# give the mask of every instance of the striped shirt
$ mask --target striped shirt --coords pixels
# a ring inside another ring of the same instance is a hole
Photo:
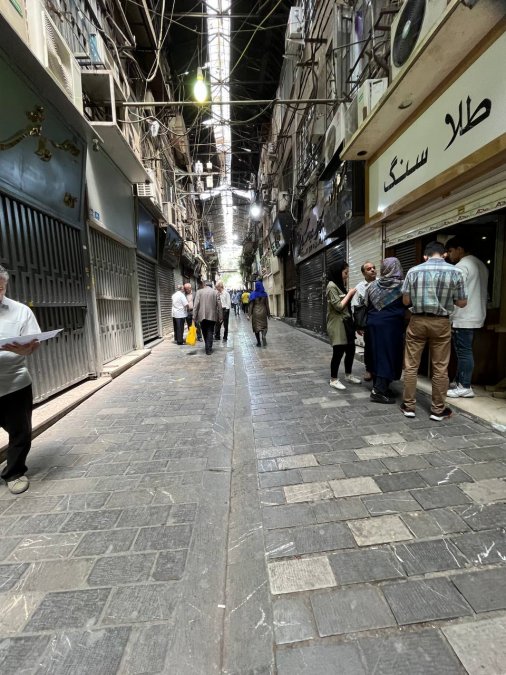
[[[422,313],[434,314],[440,316],[449,316],[454,311],[455,301],[467,299],[467,294],[462,273],[460,269],[448,263],[442,258],[434,257],[408,271],[402,288],[403,294],[409,294],[412,303],[411,312],[415,314]]]

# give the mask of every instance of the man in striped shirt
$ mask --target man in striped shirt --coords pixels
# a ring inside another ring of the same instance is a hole
[[[462,272],[454,266],[447,263],[443,257],[446,248],[435,240],[427,245],[424,252],[425,262],[409,270],[403,285],[403,303],[409,307],[412,314],[406,335],[405,350],[404,401],[400,408],[406,417],[415,417],[417,373],[425,344],[429,344],[430,368],[432,376],[432,401],[430,419],[440,421],[451,416],[452,410],[444,405],[448,384],[448,366],[451,350],[451,331],[450,318],[455,306],[462,308],[467,305],[467,295]]]

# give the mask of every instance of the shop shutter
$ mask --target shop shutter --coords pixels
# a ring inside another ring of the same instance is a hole
[[[173,334],[172,309],[172,296],[175,291],[174,271],[173,268],[167,268],[159,266],[157,271],[158,277],[161,323],[163,336],[167,336]]]
[[[346,243],[347,242],[343,241],[338,244],[334,245],[330,247],[325,250],[325,271],[332,265],[336,263],[341,260],[346,260]]]
[[[382,243],[382,226],[371,227],[366,225],[351,233],[348,239],[348,260],[350,267],[349,287],[354,288],[358,282],[363,281],[363,276],[361,272],[361,266],[367,261],[374,263],[379,274],[381,261],[383,256]]]
[[[300,300],[299,303],[299,324],[305,328],[319,332],[323,332],[324,328],[324,311],[323,306],[325,289],[324,286],[323,270],[324,262],[324,253],[320,253],[309,260],[302,263],[298,266]]]
[[[127,247],[91,228],[90,233],[90,251],[96,295],[100,342],[103,363],[106,363],[134,349],[132,285],[133,265],[133,254]]]
[[[389,253],[393,256],[398,258],[401,264],[405,276],[409,269],[415,266],[421,262],[418,252],[418,240],[412,240],[407,242],[397,245],[389,249]]]
[[[156,271],[156,265],[137,255],[137,267],[141,313],[142,331],[144,343],[154,339],[159,336],[158,311]]]

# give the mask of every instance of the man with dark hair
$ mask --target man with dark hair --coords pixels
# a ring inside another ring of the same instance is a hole
[[[448,386],[448,376],[447,372],[451,349],[451,335],[450,318],[455,306],[462,308],[467,305],[467,295],[462,272],[444,260],[445,247],[439,242],[434,241],[425,246],[424,257],[425,262],[409,270],[407,274],[402,288],[404,305],[409,306],[412,314],[406,334],[405,351],[404,400],[400,408],[406,417],[415,417],[417,373],[425,343],[429,346],[430,362],[432,377],[432,401],[430,419],[440,421],[450,417],[452,413],[451,409],[445,406],[445,399]]]
[[[40,333],[40,328],[32,311],[25,305],[5,297],[9,275],[6,269],[0,265],[0,338],[13,338],[11,342],[0,347],[0,426],[6,430],[9,436],[9,444],[7,450],[7,463],[1,474],[12,494],[19,494],[29,489],[29,481],[25,474],[27,470],[25,462],[31,447],[32,421],[32,412],[33,402],[31,378],[25,362],[25,357],[33,353],[39,346],[39,342],[34,340],[24,345],[18,344],[14,338]]]
[[[474,332],[485,324],[487,305],[488,270],[485,264],[475,256],[470,254],[470,247],[466,240],[458,236],[452,238],[445,243],[449,261],[462,271],[468,295],[468,305],[464,308],[456,308],[452,316],[453,340],[457,361],[456,387],[447,391],[447,396],[451,398],[471,398],[475,396],[471,384],[474,366],[473,349]]]
[[[352,310],[364,303],[366,290],[370,283],[376,279],[376,269],[374,263],[366,260],[361,267],[361,273],[365,279],[356,284],[356,292],[352,299],[351,304]],[[373,368],[370,341],[368,336],[367,327],[362,331],[357,331],[359,335],[363,335],[364,345],[364,362],[365,368],[364,381],[372,381],[372,372]]]

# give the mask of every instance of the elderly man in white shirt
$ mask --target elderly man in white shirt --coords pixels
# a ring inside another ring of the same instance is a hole
[[[188,307],[189,303],[183,290],[183,286],[181,284],[172,296],[172,313],[174,328],[174,339],[178,345],[183,345],[184,326],[188,311]]]
[[[376,269],[374,263],[366,260],[361,267],[361,271],[364,277],[364,280],[357,283],[356,288],[356,292],[352,299],[351,303],[352,309],[363,304],[364,303],[366,290],[370,283],[376,279]],[[372,357],[372,352],[366,328],[364,331],[358,331],[360,335],[363,335],[364,345],[364,362],[365,368],[364,381],[371,381],[373,368]]]
[[[227,342],[228,338],[228,330],[231,305],[231,300],[230,293],[225,289],[222,281],[218,281],[216,284],[216,289],[219,295],[223,312],[223,321],[216,321],[215,328],[214,340],[220,340],[221,334],[221,326],[223,325],[224,329],[223,342]]]
[[[0,348],[0,426],[7,431],[9,438],[7,453],[7,463],[1,474],[12,494],[20,494],[28,489],[29,481],[25,474],[27,470],[26,462],[31,446],[33,397],[32,390],[32,381],[25,362],[25,357],[33,353],[40,346],[36,339],[25,345],[20,345],[14,340]],[[0,265],[0,338],[12,338],[40,333],[40,329],[33,313],[28,307],[5,296],[9,275],[6,269]]]

